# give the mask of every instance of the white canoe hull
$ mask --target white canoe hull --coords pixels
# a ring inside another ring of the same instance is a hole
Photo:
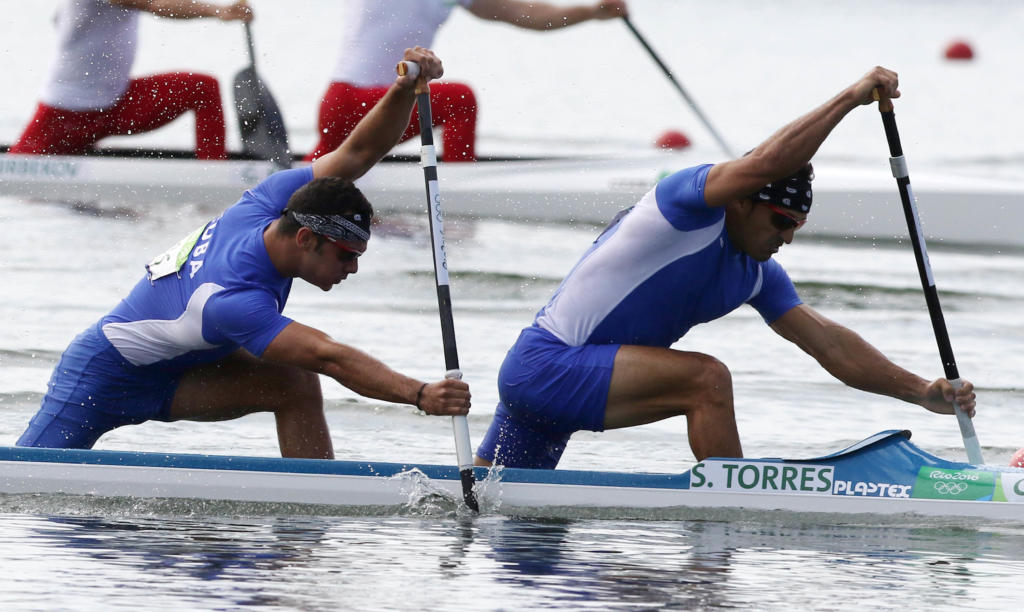
[[[529,221],[604,224],[619,211],[632,205],[662,176],[700,161],[683,154],[655,152],[618,158],[550,159],[443,164],[439,172],[444,209],[450,215]],[[143,210],[147,207],[188,202],[220,210],[235,202],[244,191],[276,170],[269,161],[210,162],[185,159],[159,159],[94,156],[79,157],[4,155],[0,156],[0,195],[16,195],[33,199],[126,207]],[[1016,230],[1024,224],[1024,182],[956,176],[947,173],[913,171],[910,179],[927,239],[959,244],[1024,247],[1024,234]],[[863,239],[904,239],[908,235],[896,186],[884,159],[876,167],[862,167],[817,165],[813,219],[802,231],[802,235]],[[379,212],[419,213],[426,204],[421,172],[414,161],[380,163],[358,182]]]
[[[491,473],[478,468],[477,494],[486,510],[522,514],[551,514],[557,508],[573,508],[576,514],[605,509],[615,516],[643,515],[643,511],[670,511],[670,516],[684,517],[702,510],[788,511],[802,513],[932,516],[956,519],[965,517],[1024,523],[1024,470],[994,472],[936,458],[911,445],[904,432],[883,432],[851,448],[829,456],[805,460],[706,460],[684,474],[629,474],[625,473],[504,469]],[[441,495],[455,502],[462,497],[457,469],[449,466],[97,451],[0,448],[0,494],[47,493],[152,499],[188,499],[314,505],[336,507],[404,507],[427,495]]]

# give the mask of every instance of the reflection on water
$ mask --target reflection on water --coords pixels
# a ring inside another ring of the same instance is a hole
[[[20,534],[18,547],[10,547],[10,529],[0,543],[0,565],[33,558],[18,582],[23,586],[41,579],[50,571],[74,566],[77,580],[89,580],[88,601],[104,601],[116,609],[152,590],[156,602],[194,603],[206,609],[240,605],[310,609],[438,608],[451,609],[617,608],[666,607],[685,609],[727,607],[861,609],[870,604],[884,608],[1004,608],[1012,600],[1017,574],[1024,569],[1024,532],[1011,529],[988,531],[919,527],[783,525],[748,522],[686,521],[659,522],[486,517],[205,517],[187,518],[140,516],[107,517],[7,515]],[[67,593],[55,592],[49,601],[53,608],[82,607],[82,590],[73,584]]]

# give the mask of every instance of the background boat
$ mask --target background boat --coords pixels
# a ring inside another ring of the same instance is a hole
[[[489,157],[475,163],[442,164],[440,175],[446,212],[454,216],[562,223],[603,224],[634,203],[662,177],[700,161],[693,153],[635,152],[626,154],[582,157]],[[37,201],[72,203],[102,209],[129,209],[142,214],[154,208],[188,201],[215,212],[235,202],[242,192],[278,169],[272,163],[236,155],[227,162],[191,160],[187,151],[133,150],[115,149],[88,156],[50,156],[0,155],[0,195],[20,196]],[[1024,233],[1016,230],[1024,224],[1024,182],[955,174],[927,168],[911,179],[927,239],[940,242],[1024,248]],[[884,159],[873,165],[817,165],[813,214],[799,235],[830,238],[895,240],[907,238],[899,197]],[[418,213],[424,204],[415,159],[398,155],[390,157],[357,182],[380,213]]]

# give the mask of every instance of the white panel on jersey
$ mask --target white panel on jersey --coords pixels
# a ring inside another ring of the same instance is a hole
[[[745,302],[748,302],[756,297],[760,292],[763,286],[763,270],[761,266],[758,266],[757,271],[757,278],[753,289]]]
[[[181,316],[173,320],[143,320],[132,322],[114,322],[103,325],[102,329],[105,336],[124,358],[136,366],[148,365],[173,358],[194,350],[212,349],[218,345],[207,343],[202,334],[202,317],[205,304],[211,296],[224,288],[214,283],[204,283],[195,290]]]
[[[708,227],[685,232],[675,229],[658,209],[654,190],[650,190],[621,222],[614,234],[577,264],[537,320],[537,324],[570,346],[581,346],[604,319],[634,290],[663,268],[680,258],[696,253],[711,244],[721,233],[725,218]]]

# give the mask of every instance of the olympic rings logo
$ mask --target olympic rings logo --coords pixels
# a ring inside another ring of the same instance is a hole
[[[967,483],[959,482],[950,483],[948,482],[935,482],[934,485],[935,490],[941,495],[945,495],[954,496],[964,492],[968,487]]]

